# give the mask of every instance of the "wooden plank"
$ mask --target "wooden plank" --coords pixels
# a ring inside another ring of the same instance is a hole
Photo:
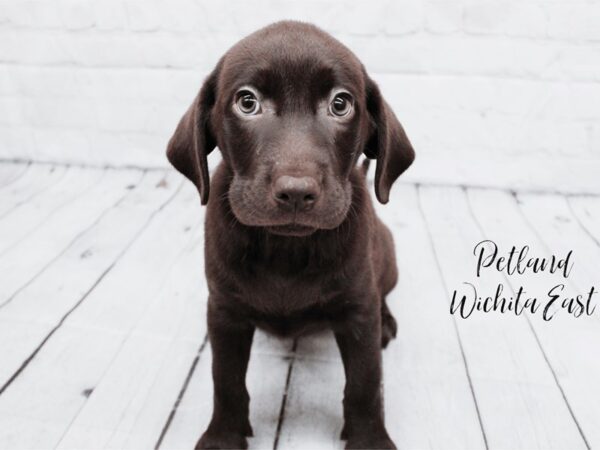
[[[104,170],[90,169],[70,169],[64,177],[56,184],[47,190],[41,195],[37,196],[10,215],[0,221],[0,256],[23,241],[31,233],[41,226],[55,214],[61,214],[69,203],[79,197],[101,180],[105,172]]]
[[[202,433],[208,424],[212,408],[212,399],[211,358],[210,346],[206,345],[191,373],[192,377],[177,408],[173,418],[160,445],[161,449],[193,448]],[[175,403],[176,396],[172,402]]]
[[[17,180],[27,172],[30,167],[30,164],[1,163],[0,166],[0,189],[7,187]]]
[[[155,294],[167,279],[168,274],[183,249],[189,243],[189,234],[181,232],[199,221],[196,209],[190,207],[190,201],[197,203],[197,193],[193,199],[180,195],[157,213],[124,254],[46,344],[43,349],[31,362],[28,367],[10,386],[3,394],[0,403],[0,421],[12,425],[0,428],[0,447],[20,448],[55,447],[87,400],[87,393],[100,382],[131,330],[149,307],[157,301]],[[14,433],[15,429],[22,428],[23,423],[27,424],[28,433]]]
[[[567,201],[571,211],[579,223],[598,245],[600,245],[600,196],[572,196],[567,198]]]
[[[136,185],[144,174],[137,170],[112,171],[101,183],[94,185],[65,206],[61,208],[59,213],[52,214],[45,220],[43,224],[31,232],[26,238],[7,249],[0,256],[0,273],[3,279],[0,289],[0,307],[11,301],[15,294],[28,283],[38,276],[62,254],[70,245],[76,239],[101,219],[103,215],[115,206],[129,191],[130,187]],[[72,189],[77,192],[78,187],[74,185]]]
[[[500,152],[486,154],[481,156],[468,152],[461,155],[454,152],[441,153],[436,151],[426,152],[421,147],[418,162],[402,178],[402,183],[417,183],[426,185],[483,187],[535,192],[549,192],[567,194],[600,194],[600,183],[598,183],[598,174],[600,170],[600,160],[596,158],[544,157],[537,155],[512,155],[508,157]],[[559,183],[557,183],[557,174],[561,174]]]
[[[411,186],[400,186],[393,195],[390,204],[384,206],[376,203],[378,214],[388,224],[394,235],[397,261],[400,275],[398,286],[388,297],[388,305],[398,322],[398,336],[384,352],[384,382],[386,398],[385,404],[388,427],[399,448],[446,448],[469,449],[484,448],[484,441],[466,371],[454,322],[447,309],[448,301],[441,276],[437,270],[435,257],[425,223],[420,212],[416,189]]]
[[[255,336],[246,381],[250,397],[250,419],[255,436],[248,440],[250,448],[272,448],[275,440],[282,400],[285,392],[286,382],[290,361],[291,341],[287,339],[282,340],[268,336],[259,330]],[[184,396],[161,444],[161,449],[192,448],[208,425],[212,411],[212,403],[213,385],[211,375],[211,357],[210,346],[207,345],[199,360]]]
[[[581,225],[577,217],[575,217],[565,196],[551,195],[519,194],[517,198],[521,209],[527,220],[535,230],[541,240],[547,244],[553,253],[565,256],[569,251],[573,251],[574,270],[569,278],[581,291],[589,290],[591,286],[600,281],[597,268],[600,263],[600,248]],[[592,227],[588,230],[592,233],[599,228],[591,223],[587,214],[580,214],[581,220],[586,220]],[[576,207],[581,203],[574,199],[573,204]],[[593,201],[586,202],[591,206]]]
[[[37,165],[32,165],[25,173],[4,189],[0,189],[0,220],[16,208],[28,202],[34,197],[44,191],[50,186],[59,181],[65,174],[67,170],[65,166]]]
[[[189,369],[205,336],[206,330],[204,319],[207,291],[203,275],[203,227],[196,225],[192,230],[178,232],[190,234],[189,245],[170,271],[167,280],[157,294],[157,298],[144,313],[140,321],[129,334],[101,381],[96,387],[60,442],[57,448],[150,448],[154,446],[168,417]],[[194,186],[185,184],[192,191]],[[191,192],[192,199],[198,194]],[[183,221],[182,226],[187,227]]]
[[[585,444],[570,413],[550,368],[525,317],[480,313],[463,320],[455,316],[482,422],[490,448],[585,448]],[[453,289],[471,296],[473,292],[464,287],[464,282],[476,283],[480,296],[493,295],[499,283],[504,281],[502,275],[495,271],[486,272],[480,278],[476,278],[473,247],[483,239],[482,233],[473,219],[463,190],[446,188],[423,188],[419,191],[422,208],[433,243],[446,289],[451,297]]]
[[[598,245],[600,245],[600,196],[572,196],[566,198],[571,211],[580,224],[596,243]]]
[[[584,317],[577,319],[568,316],[563,312],[557,312],[556,317],[550,322],[544,322],[539,313],[530,316],[531,325],[536,332],[539,340],[554,371],[554,375],[564,394],[574,416],[590,448],[600,447],[600,406],[596,399],[600,397],[600,388],[596,382],[600,375],[600,365],[598,357],[590,357],[591,343],[600,341],[600,327],[597,320],[592,317]],[[527,199],[527,216],[530,221],[526,220],[520,210],[525,208],[523,204],[518,205],[514,198],[506,193],[469,190],[469,198],[476,216],[492,238],[505,249],[515,245],[529,244],[531,256],[548,257],[561,251],[539,237],[544,236],[552,236],[556,227],[565,231],[563,224],[574,223],[576,218],[559,208],[551,212],[562,218],[557,225],[555,218],[548,220],[547,212],[541,211],[537,208],[535,214],[532,206],[538,205],[538,199],[531,197]],[[543,272],[521,279],[517,276],[508,277],[508,281],[513,285],[513,291],[524,285],[532,296],[538,295],[541,299],[547,298],[547,291],[557,284],[565,282],[567,292],[576,293],[579,289],[569,280]],[[567,243],[579,241],[582,231],[570,226],[569,234],[562,235],[562,240]],[[539,198],[539,203],[546,205],[551,204],[565,205],[560,199]],[[594,265],[592,261],[577,259],[572,274],[586,265]],[[489,207],[490,203],[494,205],[493,213]]]
[[[287,449],[342,449],[344,442],[339,439],[343,423],[342,401],[345,381],[344,370],[332,332],[327,332],[299,338],[291,373],[281,431],[278,440],[278,448]]]
[[[130,243],[137,235],[152,213],[174,193],[174,184],[170,178],[164,179],[164,173],[147,174],[136,189],[130,191],[127,197],[110,211],[93,227],[75,241],[53,264],[31,283],[21,290],[13,300],[0,309],[0,357],[3,363],[0,367],[0,389],[12,377],[26,360],[61,321],[66,314],[82,300]],[[76,273],[76,277],[67,276]]]

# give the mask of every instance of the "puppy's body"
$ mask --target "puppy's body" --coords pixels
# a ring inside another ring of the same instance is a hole
[[[166,152],[171,163],[198,187],[202,203],[207,205],[205,255],[206,275],[209,289],[208,328],[213,357],[214,407],[211,422],[199,441],[197,448],[245,448],[252,431],[248,418],[249,396],[244,382],[255,327],[283,336],[295,336],[319,327],[332,328],[342,356],[346,377],[343,408],[345,425],[341,436],[350,448],[394,448],[384,424],[381,384],[381,350],[396,333],[396,324],[385,303],[385,295],[395,286],[397,274],[391,233],[376,216],[366,185],[364,172],[356,166],[361,153],[377,161],[374,184],[378,201],[387,203],[392,184],[412,162],[415,155],[404,130],[355,55],[328,34],[308,24],[280,22],[250,35],[230,49],[207,79],[195,101],[180,122]],[[209,184],[207,155],[217,144],[224,158]]]

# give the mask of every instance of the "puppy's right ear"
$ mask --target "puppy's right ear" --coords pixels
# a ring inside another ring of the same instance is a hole
[[[211,129],[210,118],[211,112],[215,102],[219,65],[205,81],[199,93],[180,121],[168,144],[167,151],[167,158],[176,169],[195,184],[200,194],[201,204],[206,205],[208,201],[210,187],[207,156],[216,147],[216,140]]]

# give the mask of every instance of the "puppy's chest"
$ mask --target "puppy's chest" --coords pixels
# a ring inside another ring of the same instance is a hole
[[[245,293],[239,299],[247,309],[249,318],[253,321],[256,326],[274,334],[282,336],[294,336],[323,328],[328,324],[343,301],[341,290],[335,281],[320,278],[298,277],[282,278],[266,274],[261,277],[258,273],[254,283],[248,283]]]
[[[317,305],[328,305],[341,295],[341,283],[334,276],[322,274],[293,273],[285,274],[275,273],[271,270],[262,270],[258,269],[250,273],[240,281],[240,301],[260,313],[275,316],[288,316],[307,309]]]

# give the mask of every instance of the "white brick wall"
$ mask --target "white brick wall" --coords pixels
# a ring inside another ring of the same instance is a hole
[[[273,21],[290,18],[313,22],[334,34],[356,52],[382,87],[417,148],[418,162],[409,173],[407,180],[446,183],[495,185],[575,191],[600,191],[600,0],[399,0],[343,1],[95,0],[1,0],[0,5],[0,158],[120,165],[165,166],[165,143],[209,70],[227,48],[245,34]]]

